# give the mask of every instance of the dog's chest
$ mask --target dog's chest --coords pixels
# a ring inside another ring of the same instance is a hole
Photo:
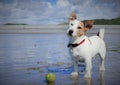
[[[85,57],[84,52],[83,50],[79,49],[72,49],[71,51],[73,56],[73,60],[77,61],[78,62],[79,61],[84,62]]]
[[[80,49],[79,47],[77,48],[75,48],[71,49],[71,51],[74,57],[80,57],[84,56],[85,50],[84,49]]]

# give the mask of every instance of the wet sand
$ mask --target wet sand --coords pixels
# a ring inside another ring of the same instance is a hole
[[[17,25],[1,25],[0,28],[0,33],[5,33],[18,34],[22,34],[20,33],[25,34],[29,34],[44,33],[59,33],[64,32],[65,29],[66,31],[67,25],[41,25],[43,26],[39,25],[19,25],[21,26]]]
[[[77,79],[71,79],[70,74],[72,70],[73,66],[71,58],[69,55],[67,46],[68,42],[68,38],[66,34],[67,26],[63,27],[65,26],[56,29],[51,27],[51,29],[48,28],[50,27],[44,28],[39,28],[39,25],[38,28],[36,27],[29,29],[30,28],[25,28],[15,27],[8,29],[9,27],[4,28],[4,30],[1,26],[0,31],[0,85],[119,85],[120,83],[120,67],[119,69],[120,61],[119,63],[120,57],[120,31],[119,26],[94,26],[94,29],[90,30],[87,35],[90,36],[95,34],[98,32],[99,28],[104,28],[106,27],[105,37],[105,41],[107,46],[107,53],[105,61],[105,67],[106,69],[104,73],[99,73],[99,70],[100,60],[98,56],[93,60],[92,79],[85,79],[83,78],[84,74],[84,72],[79,74],[79,78]],[[52,72],[57,75],[56,76],[56,81],[52,84],[47,84],[45,80],[45,76],[48,72]],[[79,71],[82,68],[80,67]],[[19,29],[24,29],[22,30]]]

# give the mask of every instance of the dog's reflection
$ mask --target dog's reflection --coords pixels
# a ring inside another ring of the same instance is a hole
[[[75,76],[71,76],[71,78],[74,82],[73,81],[72,85],[78,85],[79,79],[77,75],[77,77]]]
[[[104,80],[104,71],[103,71],[101,72],[100,73],[100,85],[104,85],[105,81]]]
[[[103,71],[101,72],[100,73],[100,85],[104,85],[104,71]],[[86,85],[93,85],[93,82],[91,78],[89,79],[85,79],[86,83]]]
[[[86,79],[85,78],[86,85],[94,85],[92,83],[92,79],[90,78]]]
[[[105,81],[104,83],[104,71],[100,72],[100,81],[99,85],[104,85]],[[87,78],[89,79],[85,79],[85,85],[93,85],[94,80],[93,82],[92,78]],[[71,85],[78,85],[79,81],[79,78],[77,77],[72,77],[72,80],[75,82]]]

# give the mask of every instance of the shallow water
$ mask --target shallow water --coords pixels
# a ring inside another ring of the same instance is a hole
[[[99,69],[100,61],[99,57],[96,57],[93,61],[93,70],[92,79],[85,80],[83,77],[84,76],[84,72],[79,74],[80,77],[77,79],[71,79],[70,77],[70,73],[73,69],[73,65],[71,59],[69,55],[67,46],[68,42],[68,38],[65,33],[58,33],[60,34],[54,33],[47,33],[45,34],[0,34],[0,85],[119,85],[120,71],[120,67],[119,69],[120,61],[119,63],[120,57],[120,35],[119,33],[115,34],[105,34],[105,40],[107,47],[107,53],[105,63],[106,71],[103,73],[99,73]],[[46,83],[45,79],[45,75],[49,72],[52,72],[56,75],[56,79],[55,83],[51,84]],[[88,36],[94,35],[92,34],[88,34]]]

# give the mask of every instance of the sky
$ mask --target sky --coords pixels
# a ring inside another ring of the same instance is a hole
[[[57,24],[61,23],[66,22],[68,21],[68,17],[72,11],[76,12],[78,20],[83,21],[81,20],[99,19],[111,19],[115,18],[120,17],[120,0],[0,0],[0,24],[11,23],[22,23],[35,25],[48,24]]]

